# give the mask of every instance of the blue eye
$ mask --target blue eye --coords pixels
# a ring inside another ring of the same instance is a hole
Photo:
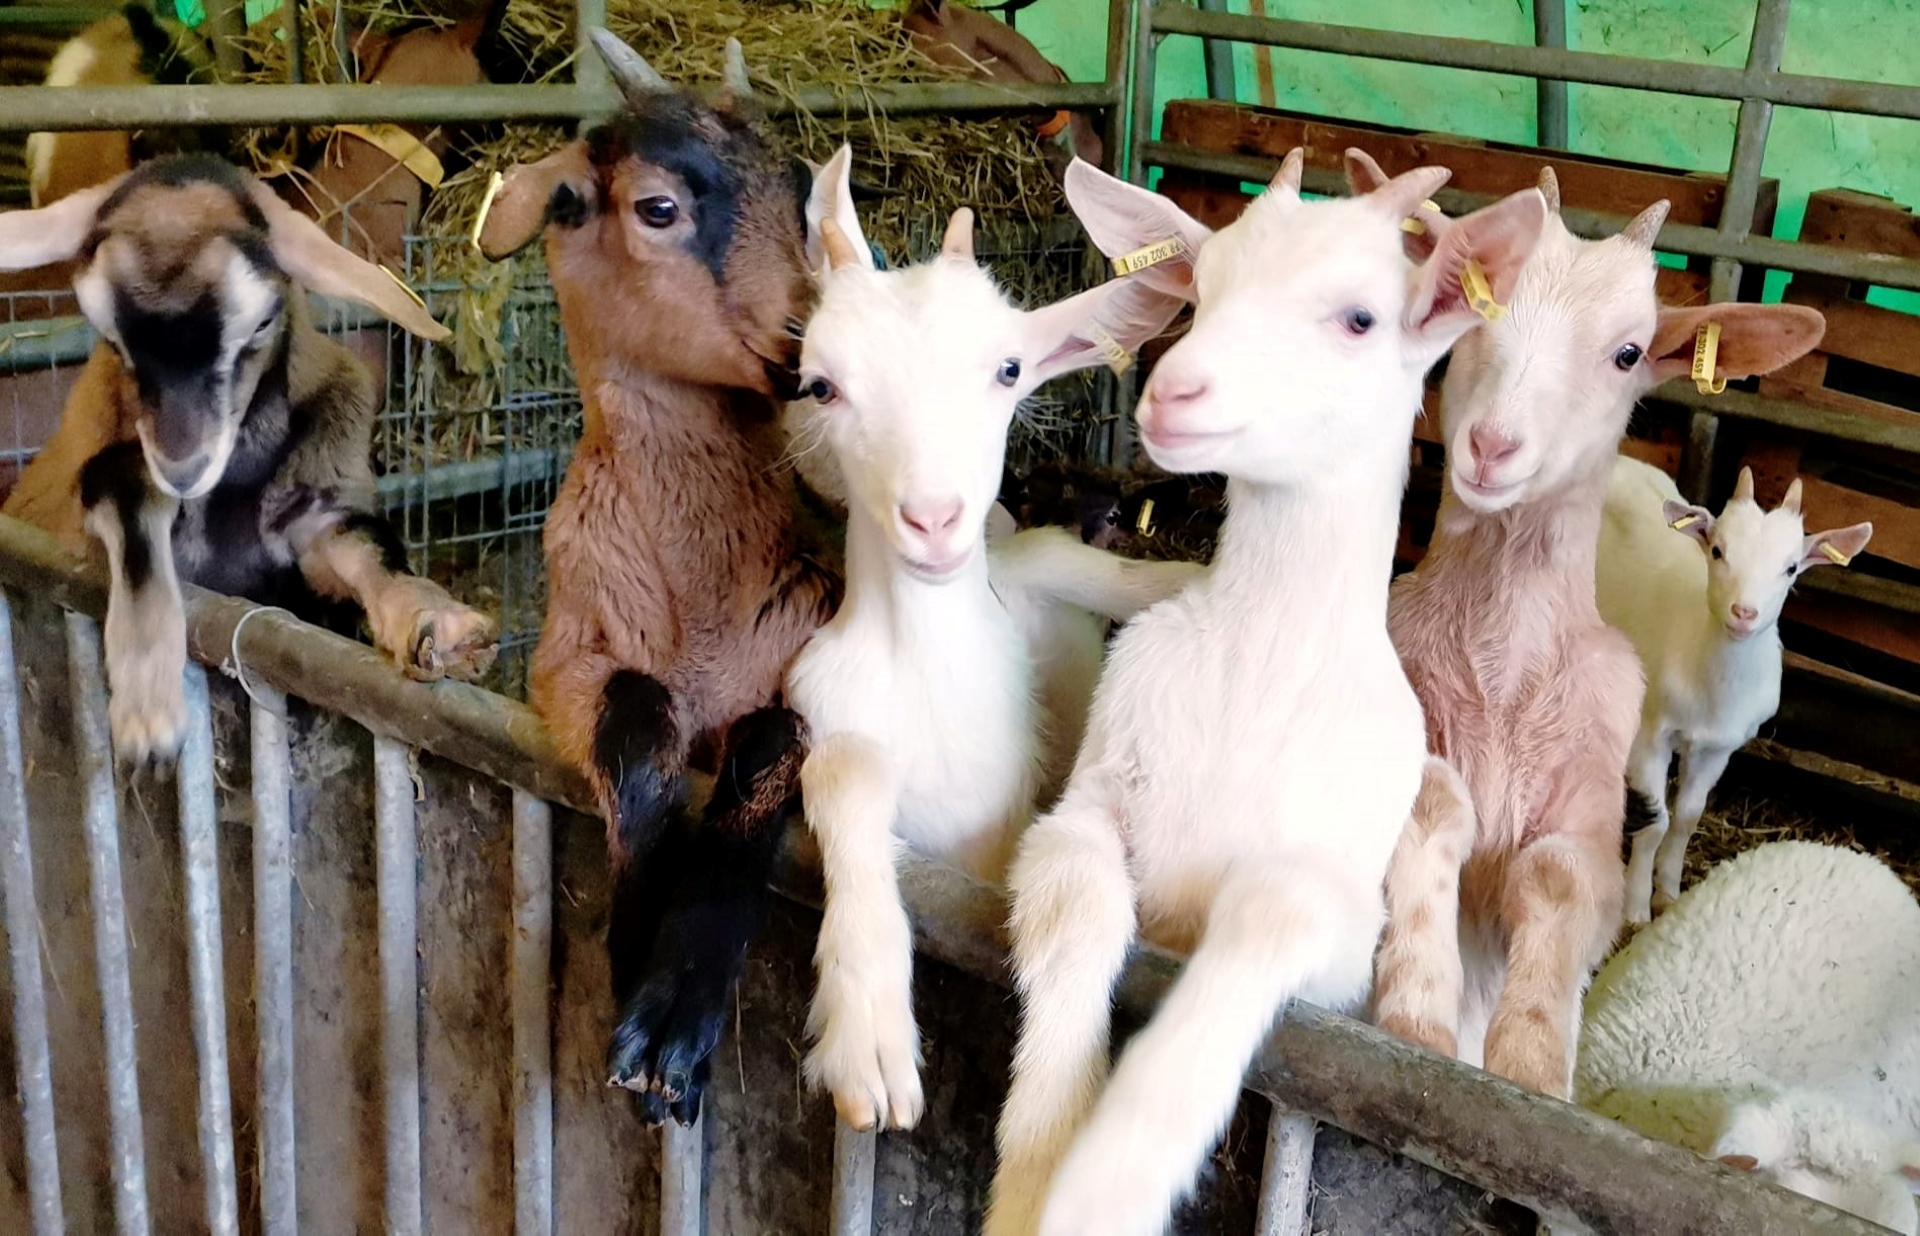
[[[1342,312],[1341,323],[1348,333],[1357,337],[1366,334],[1376,322],[1372,312],[1364,307],[1356,306]]]
[[[1631,343],[1621,347],[1616,353],[1613,359],[1616,368],[1624,372],[1630,372],[1635,368],[1642,358],[1643,354],[1642,349],[1637,345]]]
[[[820,404],[831,404],[838,396],[838,391],[830,382],[823,378],[814,378],[803,386],[802,393]]]
[[[1001,364],[995,378],[1002,386],[1010,388],[1016,384],[1022,372],[1021,364],[1017,358],[1009,358]]]

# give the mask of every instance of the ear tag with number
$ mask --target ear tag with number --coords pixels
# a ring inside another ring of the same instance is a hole
[[[1720,323],[1710,321],[1703,324],[1696,333],[1694,353],[1691,376],[1700,394],[1718,394],[1725,391],[1727,383],[1725,377],[1717,375],[1717,353],[1721,330]]]
[[[1114,258],[1111,263],[1116,276],[1126,276],[1162,263],[1180,255],[1185,252],[1185,243],[1179,237],[1170,237]]]
[[[1086,332],[1088,339],[1100,352],[1107,367],[1116,375],[1124,374],[1132,365],[1133,358],[1126,348],[1097,323],[1092,323]]]
[[[1487,276],[1477,260],[1468,259],[1461,271],[1460,278],[1463,293],[1470,307],[1488,322],[1498,321],[1505,316],[1506,308],[1495,299]]]

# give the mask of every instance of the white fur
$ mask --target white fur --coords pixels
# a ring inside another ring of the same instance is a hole
[[[45,85],[51,87],[69,87],[82,84],[100,59],[92,42],[84,37],[77,37],[62,44],[49,63]],[[29,175],[30,202],[35,209],[46,204],[43,200],[49,183],[61,135],[50,132],[28,133],[25,144],[25,152]]]
[[[1105,293],[1030,314],[1014,310],[969,257],[946,256],[902,271],[876,272],[866,263],[820,273],[821,295],[802,348],[802,383],[831,382],[830,398],[796,405],[798,433],[843,481],[848,518],[845,600],[790,667],[786,694],[815,737],[802,773],[806,817],[822,848],[828,898],[816,955],[819,983],[811,1014],[807,1076],[831,1089],[841,1116],[857,1127],[911,1127],[921,1115],[918,1037],[911,1009],[911,939],[892,864],[899,842],[997,883],[1044,787],[1057,786],[1076,749],[1101,656],[1106,624],[1174,592],[1199,570],[1188,564],[1130,562],[1082,544],[1060,529],[1035,530],[988,546],[983,534],[1002,472],[1008,426],[1021,398],[1049,376],[1087,363],[1053,359],[1071,333],[1093,319]],[[838,202],[849,155],[843,150],[819,175],[809,211],[814,251],[826,216],[864,253],[850,199]],[[952,513],[949,526],[917,513]]]
[[[1622,456],[1613,465],[1599,545],[1597,597],[1602,616],[1631,639],[1647,672],[1648,688],[1628,771],[1629,783],[1654,806],[1655,821],[1635,834],[1627,878],[1627,920],[1641,924],[1678,896],[1686,846],[1730,755],[1755,736],[1779,706],[1783,651],[1776,623],[1791,586],[1803,570],[1829,561],[1816,546],[1837,532],[1805,536],[1797,501],[1766,512],[1749,497],[1735,495],[1717,519],[1703,508],[1687,506],[1668,475],[1653,466]],[[1677,750],[1681,775],[1668,823],[1667,770]],[[1670,527],[1678,519],[1692,520],[1683,532]]]
[[[1920,972],[1920,906],[1905,885],[1876,858],[1802,841],[1760,846],[1719,866],[1601,969],[1588,996],[1576,1078],[1576,1101],[1647,1134],[1711,1156],[1752,1156],[1758,1174],[1788,1187],[1913,1236],[1917,1219],[1909,1190],[1920,1188]]]
[[[1024,1007],[987,1228],[991,1236],[1140,1236],[1161,1231],[1232,1112],[1246,1065],[1289,997],[1349,1007],[1364,995],[1383,914],[1381,879],[1419,783],[1425,745],[1421,713],[1385,631],[1385,608],[1410,426],[1425,369],[1469,324],[1451,315],[1430,323],[1419,310],[1421,279],[1402,254],[1399,219],[1446,177],[1428,168],[1387,198],[1306,203],[1297,194],[1297,156],[1291,174],[1214,236],[1165,201],[1075,164],[1067,176],[1069,201],[1109,254],[1177,234],[1198,261],[1185,292],[1198,298],[1193,328],[1155,367],[1137,414],[1153,460],[1174,472],[1224,471],[1230,478],[1229,513],[1215,561],[1198,583],[1141,615],[1116,637],[1074,772],[1060,803],[1026,833],[1011,877],[1015,975]],[[1136,931],[1192,957],[1155,1019],[1133,1041],[1105,1085],[1110,993]],[[1376,327],[1356,338],[1341,323],[1353,306],[1371,309]],[[1181,262],[1156,267],[1153,278],[1178,287]]]

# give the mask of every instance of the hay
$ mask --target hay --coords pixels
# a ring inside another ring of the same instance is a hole
[[[1860,813],[1844,808],[1833,813],[1814,810],[1800,796],[1751,786],[1729,777],[1720,783],[1687,850],[1683,888],[1693,887],[1712,867],[1767,842],[1796,839],[1842,846],[1879,857],[1920,896],[1920,849],[1910,823],[1903,826],[1892,821],[1863,819]]]

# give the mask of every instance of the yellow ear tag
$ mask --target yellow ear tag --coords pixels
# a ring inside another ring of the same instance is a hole
[[[1426,234],[1429,230],[1423,221],[1416,216],[1409,216],[1402,220],[1400,226],[1403,231],[1417,235]],[[1421,206],[1438,214],[1439,210],[1438,204],[1430,200],[1425,200]]]
[[[396,273],[384,264],[380,264],[379,269],[384,273],[419,307],[424,310],[427,306],[423,298]]]
[[[1699,522],[1700,518],[1697,514],[1688,514],[1670,524],[1670,528],[1677,531],[1682,531]]]
[[[1170,237],[1111,259],[1112,268],[1117,276],[1125,276],[1154,266],[1185,253],[1185,245],[1179,237]]]
[[[1136,532],[1143,537],[1152,537],[1155,532],[1152,516],[1155,503],[1153,498],[1143,498],[1139,514],[1136,520]]]
[[[1838,549],[1829,542],[1823,541],[1818,544],[1819,550],[1833,563],[1844,567],[1850,564],[1851,557]]]
[[[503,184],[504,178],[502,173],[495,169],[490,175],[483,198],[478,208],[470,236],[470,243],[476,250],[481,247],[481,237],[495,199]]]
[[[336,126],[336,131],[357,137],[381,150],[410,172],[429,189],[438,189],[444,177],[443,164],[433,152],[406,130],[392,124],[361,125],[344,124]]]
[[[1092,323],[1086,332],[1088,339],[1100,352],[1108,368],[1116,375],[1124,374],[1133,364],[1133,357],[1125,348],[1097,323]]]
[[[1703,324],[1696,333],[1694,354],[1691,376],[1700,394],[1718,394],[1724,392],[1727,382],[1725,378],[1716,375],[1718,345],[1722,329],[1718,322],[1709,321]]]
[[[1506,310],[1494,297],[1489,281],[1477,260],[1468,259],[1461,271],[1460,278],[1463,293],[1470,307],[1487,321],[1494,322],[1505,316]]]

